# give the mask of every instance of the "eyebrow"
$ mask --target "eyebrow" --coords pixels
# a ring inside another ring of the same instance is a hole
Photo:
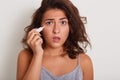
[[[61,20],[65,19],[69,20],[65,17],[61,18],[59,19]]]
[[[68,19],[65,17],[61,18],[58,20]],[[55,20],[53,19],[45,19],[45,21],[50,20]]]

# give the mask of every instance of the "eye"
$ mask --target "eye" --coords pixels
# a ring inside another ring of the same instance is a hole
[[[52,25],[53,23],[53,21],[46,21],[45,24],[48,25]]]
[[[62,21],[61,22],[62,25],[65,25],[69,22],[64,20]]]

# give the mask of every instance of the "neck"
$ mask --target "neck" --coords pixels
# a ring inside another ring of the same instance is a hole
[[[44,55],[55,56],[59,56],[65,53],[64,49],[62,48],[64,47],[56,48],[51,48],[47,47],[45,48],[44,49]]]

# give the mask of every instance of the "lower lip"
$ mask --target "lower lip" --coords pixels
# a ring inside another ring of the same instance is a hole
[[[53,42],[59,42],[60,40],[60,38],[56,37],[54,39],[53,37]]]

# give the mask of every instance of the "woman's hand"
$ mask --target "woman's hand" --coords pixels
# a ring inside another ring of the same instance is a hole
[[[27,43],[29,46],[33,51],[33,53],[34,55],[43,54],[43,50],[42,45],[43,41],[41,37],[40,38],[41,34],[37,31],[35,30],[37,29],[33,29],[28,33],[27,38]]]

